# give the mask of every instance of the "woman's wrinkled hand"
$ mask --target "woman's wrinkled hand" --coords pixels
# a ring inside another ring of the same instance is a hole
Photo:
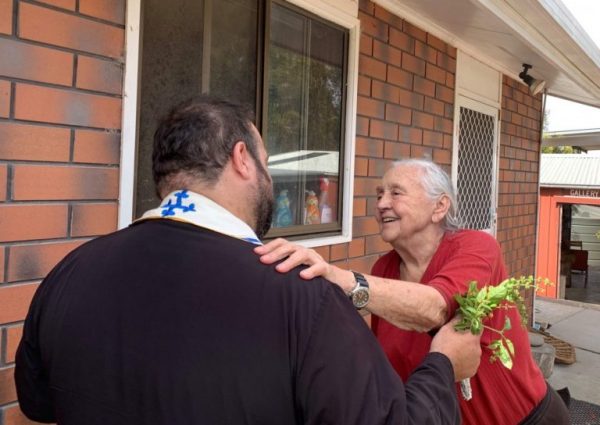
[[[254,248],[255,253],[260,255],[260,261],[265,264],[272,264],[280,260],[284,260],[275,267],[278,272],[285,273],[297,266],[302,265],[309,266],[300,272],[300,276],[304,279],[308,280],[320,276],[333,281],[334,266],[329,265],[315,250],[298,245],[281,238],[278,238],[264,245]]]

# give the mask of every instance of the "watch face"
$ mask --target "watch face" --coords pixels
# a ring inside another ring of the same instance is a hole
[[[369,290],[366,288],[362,287],[354,291],[352,295],[352,301],[355,307],[359,309],[364,307],[368,304],[369,298]]]

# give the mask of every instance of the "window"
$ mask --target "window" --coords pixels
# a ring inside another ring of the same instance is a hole
[[[348,68],[356,60],[348,54],[356,48],[349,26],[331,22],[284,1],[273,0],[147,0],[143,4],[141,40],[140,103],[136,175],[135,218],[157,204],[151,173],[152,137],[158,120],[174,104],[197,94],[209,93],[251,105],[270,156],[269,169],[273,177],[276,202],[270,237],[311,238],[343,234],[349,227],[351,196],[348,182],[344,182],[344,172],[350,169],[352,149],[348,145],[348,116],[348,97],[354,95]]]
[[[455,178],[459,216],[465,228],[482,230],[495,234],[496,207],[495,183],[497,148],[497,129],[496,125],[498,113],[496,109],[471,100],[459,97],[457,106],[458,116],[458,142],[455,147],[457,154],[454,162],[456,169]]]

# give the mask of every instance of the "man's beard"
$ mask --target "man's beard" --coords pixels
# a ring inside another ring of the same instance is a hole
[[[272,215],[274,207],[274,197],[272,183],[267,170],[259,163],[257,163],[257,167],[259,168],[257,190],[254,201],[254,212],[256,219],[256,223],[254,229],[258,239],[262,239],[267,233],[270,230],[272,221]]]

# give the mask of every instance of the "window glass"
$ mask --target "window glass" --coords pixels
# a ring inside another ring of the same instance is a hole
[[[274,234],[278,228],[304,227],[295,231],[302,233],[308,230],[305,226],[327,224],[340,225],[339,210],[340,155],[343,135],[342,130],[345,32],[339,29],[278,4],[273,4],[271,11],[269,44],[268,49],[268,105],[266,133],[267,148],[270,154],[269,169],[273,177],[276,202],[273,220]]]
[[[151,172],[152,139],[158,121],[174,104],[201,93],[208,93],[248,105],[253,109],[270,155],[269,170],[273,176],[276,203],[272,230],[268,236],[302,236],[310,234],[337,234],[341,228],[341,167],[342,163],[346,69],[348,31],[315,17],[300,9],[278,1],[252,0],[145,0],[143,14],[138,155],[135,213],[137,217],[158,204]]]

